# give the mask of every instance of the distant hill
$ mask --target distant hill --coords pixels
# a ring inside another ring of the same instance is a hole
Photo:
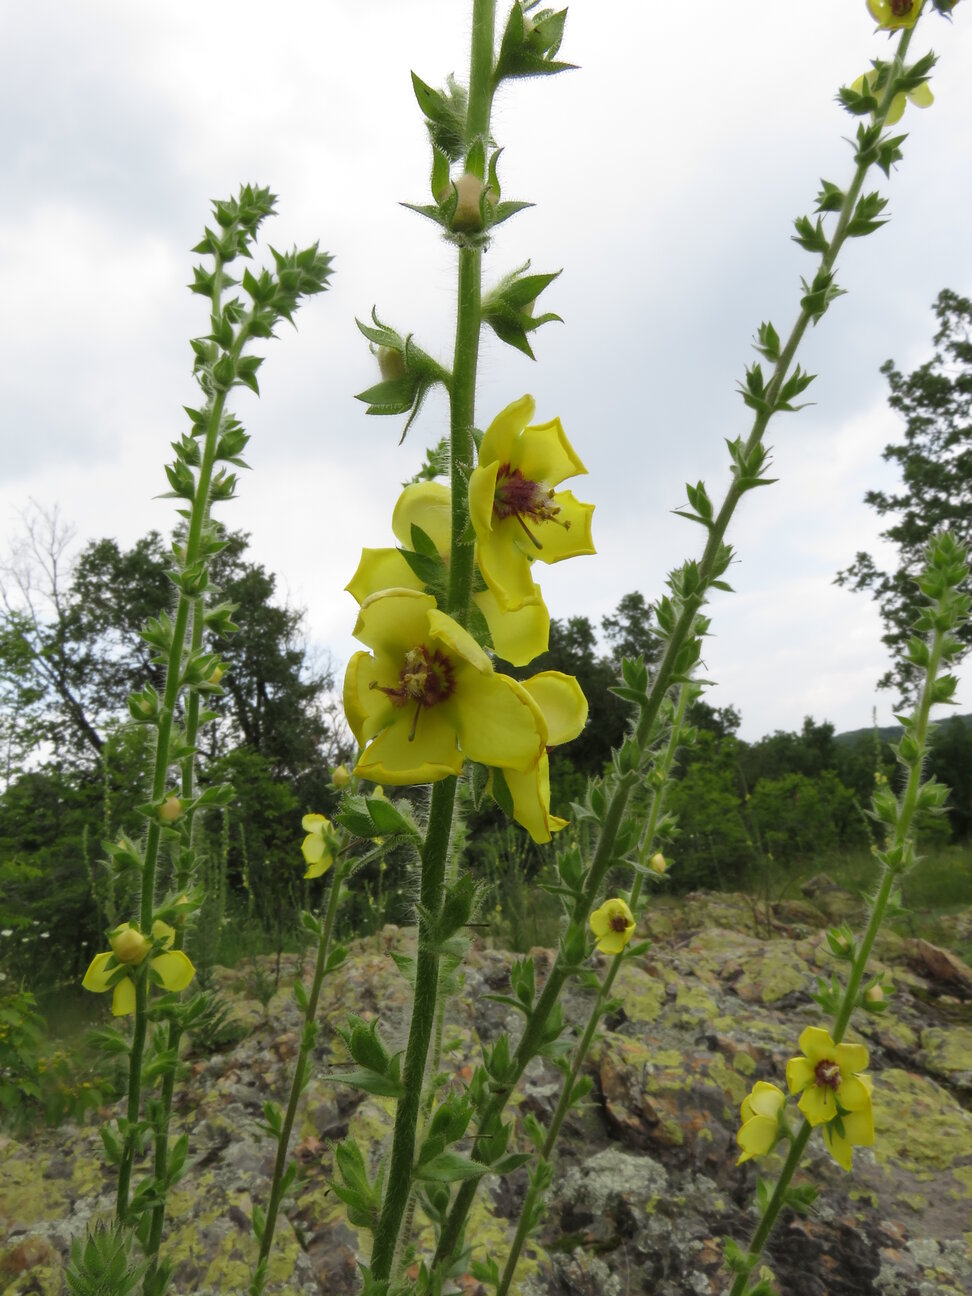
[[[864,737],[871,737],[875,731],[871,725],[867,727],[841,733],[835,735],[835,741],[850,744],[855,742]],[[897,725],[878,727],[877,732],[881,741],[886,742],[896,741],[902,733],[901,727]],[[972,712],[964,715],[939,717],[938,719],[960,719],[967,727],[972,727]]]

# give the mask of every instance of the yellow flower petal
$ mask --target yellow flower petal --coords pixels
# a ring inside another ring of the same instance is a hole
[[[95,992],[104,992],[109,988],[108,980],[117,968],[118,964],[114,961],[114,966],[109,970],[105,967],[109,960],[114,960],[114,954],[110,951],[95,954],[89,965],[82,982],[83,988]]]
[[[358,743],[363,744],[391,722],[396,712],[393,702],[376,687],[371,687],[372,682],[377,682],[379,667],[374,657],[364,651],[358,651],[349,661],[345,676],[343,692],[343,706],[348,723]],[[390,679],[385,682],[391,685],[396,681]]]
[[[486,430],[479,450],[479,464],[485,466],[495,461],[500,464],[510,463],[514,445],[517,438],[530,421],[535,411],[535,402],[531,395],[525,395],[518,400],[513,402],[498,414]]]
[[[324,857],[327,852],[327,848],[321,836],[312,833],[305,837],[301,846],[302,855],[307,864],[312,865],[319,863]]]
[[[743,1150],[736,1163],[740,1164],[754,1157],[762,1157],[768,1155],[775,1143],[778,1132],[778,1122],[776,1118],[757,1114],[746,1120],[737,1133],[737,1143]]]
[[[166,991],[175,992],[185,989],[191,982],[195,974],[194,966],[182,950],[172,950],[151,958],[150,967],[159,978]]]
[[[310,864],[303,875],[305,879],[315,878],[321,876],[328,871],[333,862],[332,856],[328,853],[318,861]],[[377,842],[382,839],[376,839]]]
[[[488,589],[473,595],[473,599],[486,621],[495,651],[500,658],[514,666],[524,666],[548,650],[550,618],[548,610],[539,595],[539,587],[535,586],[538,598],[513,611],[504,611],[492,590]]]
[[[392,548],[379,549],[363,549],[358,566],[346,588],[360,605],[367,597],[381,591],[394,588],[416,589],[424,592],[424,584],[414,572],[399,550]]]
[[[528,831],[533,841],[539,844],[549,842],[553,833],[566,825],[566,821],[550,814],[549,760],[545,752],[537,764],[529,771],[521,773],[506,768],[503,773],[513,801],[514,819]]]
[[[409,589],[394,589],[380,592],[367,597],[361,606],[353,635],[376,653],[396,658],[401,656],[403,645],[407,648],[425,642],[428,634],[428,612],[436,606],[434,597],[423,592]]]
[[[414,708],[409,708],[396,712],[393,722],[368,745],[354,770],[357,775],[374,782],[380,782],[395,786],[435,781],[461,772],[463,758],[457,746],[455,729],[443,712],[444,704],[422,711],[417,721],[414,739],[408,740],[414,717]]]
[[[842,1107],[852,1112],[864,1110],[870,1107],[871,1099],[868,1090],[859,1077],[852,1075],[843,1076],[836,1095]]]
[[[868,1051],[864,1045],[851,1043],[842,1043],[837,1045],[832,1045],[830,1055],[840,1068],[842,1076],[859,1073],[865,1070],[868,1064]]]
[[[559,418],[555,418],[550,422],[525,428],[519,438],[510,461],[513,468],[520,470],[525,478],[551,486],[555,486],[568,477],[588,473],[586,468],[566,437]]]
[[[758,1115],[766,1117],[772,1117],[775,1122],[779,1112],[785,1104],[786,1096],[780,1088],[769,1082],[760,1081],[755,1083],[748,1097],[751,1115]]]
[[[308,813],[302,817],[301,825],[304,831],[308,833],[313,833],[320,836],[324,830],[330,828],[330,822],[326,816],[316,813]]]
[[[173,945],[176,933],[174,928],[168,924],[158,919],[152,923],[152,935],[155,941],[161,941],[166,949],[170,948]]]
[[[811,1125],[815,1126],[831,1119],[837,1114],[836,1102],[834,1092],[827,1086],[812,1084],[805,1088],[798,1104],[799,1108]]]
[[[523,686],[538,705],[544,717],[548,732],[547,743],[548,747],[568,742],[578,737],[586,724],[588,713],[588,703],[578,682],[574,677],[558,671],[539,672],[523,682]]]
[[[136,995],[134,982],[127,976],[115,985],[112,1000],[112,1015],[117,1016],[127,1015],[135,1011],[136,1003]]]
[[[909,100],[916,106],[920,108],[925,108],[931,106],[934,101],[934,96],[928,83],[926,81],[908,93]]]
[[[813,1067],[822,1059],[834,1059],[836,1047],[828,1031],[822,1028],[814,1026],[808,1026],[801,1034],[799,1038],[799,1047]]]
[[[845,1137],[838,1133],[836,1127],[828,1124],[824,1126],[824,1138],[829,1151],[840,1166],[848,1173],[852,1168],[852,1143]]]
[[[405,487],[394,508],[392,519],[392,529],[399,542],[404,548],[413,549],[412,526],[416,526],[428,535],[440,555],[444,557],[450,553],[452,521],[450,488],[442,482],[418,482]]]
[[[813,1066],[806,1057],[801,1056],[789,1059],[786,1069],[786,1080],[791,1093],[796,1093],[815,1083],[815,1074]]]
[[[541,715],[520,684],[508,677],[493,672],[481,673],[465,665],[457,672],[455,693],[440,707],[453,721],[463,753],[471,759],[487,765],[525,772],[535,765],[545,750],[547,733]]]
[[[506,610],[516,610],[533,601],[536,587],[529,560],[519,547],[517,535],[520,530],[514,518],[504,518],[484,537],[476,537],[476,561],[487,585],[494,594],[500,607]]]
[[[524,533],[517,537],[517,545],[529,556],[548,564],[572,557],[596,553],[593,543],[591,525],[595,505],[579,502],[570,490],[556,493],[553,501],[561,508],[555,519],[530,525],[543,547],[539,549],[532,545]]]
[[[471,520],[477,539],[484,540],[491,533],[493,526],[493,509],[497,476],[501,461],[495,460],[490,464],[477,466],[470,476],[468,488],[468,504]]]
[[[895,124],[900,120],[904,113],[906,105],[906,100],[904,92],[899,92],[893,96],[885,121],[886,125],[890,126]]]

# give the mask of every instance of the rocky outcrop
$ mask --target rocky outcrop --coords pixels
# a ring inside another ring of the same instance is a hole
[[[622,1005],[607,1022],[588,1059],[594,1086],[587,1105],[569,1118],[559,1145],[556,1176],[538,1246],[528,1250],[517,1285],[522,1296],[714,1295],[727,1290],[721,1243],[728,1234],[743,1243],[753,1227],[755,1168],[735,1165],[739,1102],[756,1078],[781,1083],[802,1027],[821,1020],[810,994],[816,975],[833,967],[821,925],[852,912],[854,900],[823,886],[818,894],[767,909],[739,896],[699,894],[655,907],[647,919],[653,948],[626,966],[615,987]],[[871,1054],[877,1135],[874,1149],[855,1149],[853,1174],[839,1170],[817,1136],[809,1144],[806,1173],[823,1187],[812,1215],[784,1215],[764,1259],[785,1296],[961,1296],[972,1291],[972,972],[958,958],[925,943],[886,934],[876,948],[875,969],[887,968],[896,986],[888,1013],[855,1023]],[[174,1124],[191,1134],[187,1175],[171,1196],[166,1251],[175,1263],[174,1293],[244,1293],[255,1252],[249,1221],[252,1203],[266,1200],[273,1148],[257,1127],[265,1097],[283,1100],[298,1039],[299,1014],[288,988],[263,1008],[247,995],[244,972],[220,970],[218,986],[250,1033],[229,1053],[189,1058]],[[408,950],[408,934],[388,928],[381,938],[357,942],[345,966],[326,983],[318,1049],[294,1144],[301,1171],[279,1229],[268,1291],[296,1296],[340,1296],[357,1290],[356,1258],[363,1242],[328,1189],[333,1143],[351,1129],[377,1153],[390,1128],[390,1104],[333,1082],[344,1049],[332,1029],[349,1011],[381,1017],[386,1038],[403,1037],[409,992],[387,952]],[[0,1290],[15,1296],[58,1294],[70,1239],[111,1209],[112,1176],[104,1166],[97,1128],[66,1126],[22,1142],[0,1138]],[[446,1030],[447,1058],[461,1076],[469,1076],[479,1043],[519,1022],[487,994],[504,991],[511,956],[489,948],[474,948]],[[475,1248],[500,1257],[522,1201],[524,1170],[505,1180],[488,1179],[468,1231]],[[535,1062],[516,1101],[542,1117],[556,1104],[559,1076],[552,1067]],[[567,1005],[573,1021],[586,1016],[586,995],[574,990]],[[297,969],[292,959],[281,984],[286,987]],[[538,951],[538,971],[548,966],[549,954]]]

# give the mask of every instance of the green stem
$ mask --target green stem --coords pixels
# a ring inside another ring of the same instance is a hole
[[[708,525],[708,539],[697,568],[696,592],[684,598],[636,728],[635,739],[643,748],[653,730],[662,703],[676,672],[676,665],[714,578],[726,531],[745,489],[735,476],[716,518]],[[617,779],[604,816],[599,842],[583,894],[575,905],[571,924],[584,923],[612,858],[614,843],[634,783],[630,778]],[[813,317],[804,306],[781,352],[765,394],[767,409],[757,413],[744,449],[747,458],[759,447],[771,416],[770,412],[783,386],[800,343]],[[514,1085],[539,1042],[546,1020],[569,974],[559,953],[545,986],[526,1025],[515,1055],[517,1067]],[[820,269],[830,271],[844,242],[870,163],[859,161],[843,201],[832,239],[821,259]],[[479,1183],[471,1180],[460,1186],[439,1239],[434,1262],[440,1264],[453,1253]],[[912,30],[902,32],[887,88],[875,116],[883,124],[893,99],[892,88],[912,36]],[[510,1090],[491,1098],[476,1129],[481,1135],[501,1113]]]
[[[423,1088],[429,1043],[435,1016],[439,962],[436,932],[423,920],[418,923],[418,943],[413,1007],[402,1077],[404,1091],[397,1107],[387,1185],[375,1237],[371,1263],[372,1276],[377,1280],[388,1279],[404,1214],[410,1193],[416,1126]],[[420,902],[431,922],[435,922],[441,909],[446,859],[451,835],[456,779],[449,778],[435,784],[432,793],[429,821],[423,850]]]
[[[387,1183],[370,1262],[373,1280],[388,1280],[410,1194],[417,1125],[438,998],[439,960],[437,933],[428,925],[436,923],[442,907],[446,866],[451,838],[457,779],[449,778],[437,783],[432,790],[429,821],[422,853],[420,901],[427,920],[419,921],[413,1008],[403,1070],[403,1095],[397,1106]],[[461,624],[465,624],[471,592],[474,554],[471,545],[461,543],[468,522],[467,479],[473,464],[476,382],[481,324],[481,247],[461,247],[459,254],[457,317],[452,382],[450,388],[450,435],[452,506],[452,535],[447,612]],[[466,144],[488,134],[492,99],[495,0],[474,0],[466,129]]]
[[[300,1097],[303,1091],[306,1067],[313,1040],[313,1029],[321,990],[326,970],[326,962],[344,874],[344,865],[335,866],[324,922],[320,936],[312,983],[304,1018],[304,1030],[292,1081],[289,1099],[278,1144],[263,1234],[261,1241],[255,1285],[250,1291],[256,1296],[262,1291],[266,1272],[261,1273],[271,1250],[282,1195],[282,1182],[287,1163],[290,1142]]]

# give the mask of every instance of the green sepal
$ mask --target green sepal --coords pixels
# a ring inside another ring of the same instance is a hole
[[[492,1172],[490,1167],[473,1161],[459,1152],[447,1150],[424,1164],[415,1166],[412,1173],[413,1179],[422,1182],[450,1183],[479,1178],[484,1174]]]

